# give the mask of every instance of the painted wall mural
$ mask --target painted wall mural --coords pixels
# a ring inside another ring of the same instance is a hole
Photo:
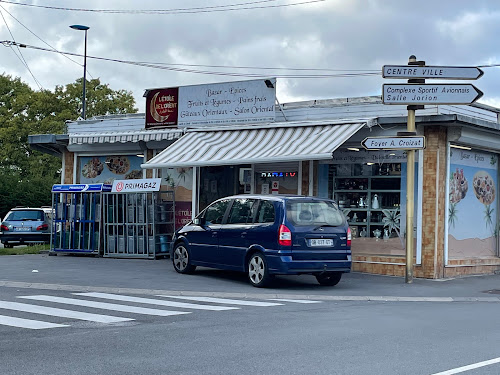
[[[496,255],[496,238],[498,234],[497,217],[497,206],[498,184],[497,178],[498,168],[498,155],[470,150],[462,150],[451,148],[450,153],[449,196],[448,225],[448,254],[449,258],[492,256]]]
[[[92,183],[105,183],[112,184],[115,179],[139,179],[143,178],[143,171],[140,166],[144,158],[133,155],[115,155],[113,156],[105,156],[79,157],[79,183],[83,183],[87,184]]]

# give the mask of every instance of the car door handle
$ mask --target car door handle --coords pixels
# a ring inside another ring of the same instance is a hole
[[[247,234],[247,232],[242,232],[241,235],[242,238],[246,236]]]
[[[217,231],[213,231],[212,233],[212,237],[217,237],[218,232]]]

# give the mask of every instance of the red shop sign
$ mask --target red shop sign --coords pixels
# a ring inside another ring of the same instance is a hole
[[[146,98],[146,122],[145,129],[156,127],[173,125],[177,125],[178,111],[178,88],[155,89],[148,92]]]

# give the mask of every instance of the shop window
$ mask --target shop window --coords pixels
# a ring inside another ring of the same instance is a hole
[[[406,151],[362,151],[357,152],[340,150],[334,153],[332,162],[320,164],[318,179],[319,186],[318,190],[322,196],[335,200],[347,219],[352,233],[352,250],[353,254],[404,256],[405,252],[406,174]],[[415,190],[415,207],[418,207],[418,194]],[[415,167],[416,174],[419,169]],[[416,182],[415,189],[419,186]]]

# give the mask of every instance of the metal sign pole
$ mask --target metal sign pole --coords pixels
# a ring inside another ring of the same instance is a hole
[[[415,183],[414,179],[415,167],[415,150],[407,150],[407,182],[406,215],[406,264],[405,283],[413,283],[413,262],[414,252],[413,229],[414,207],[414,187]],[[409,107],[408,111],[407,132],[416,132],[415,119],[415,110]]]
[[[414,197],[415,175],[415,150],[407,150],[407,178],[406,211],[406,265],[405,282],[409,284],[413,282],[413,273],[414,269],[413,265],[414,251],[413,228],[414,218]],[[425,108],[421,105],[409,105],[407,108],[408,112],[407,129],[408,134],[412,134],[416,135],[415,114],[415,110]],[[424,66],[426,61],[417,61],[415,56],[411,55],[409,59],[408,65],[413,66]],[[426,80],[422,79],[409,79],[408,84],[424,84]]]

